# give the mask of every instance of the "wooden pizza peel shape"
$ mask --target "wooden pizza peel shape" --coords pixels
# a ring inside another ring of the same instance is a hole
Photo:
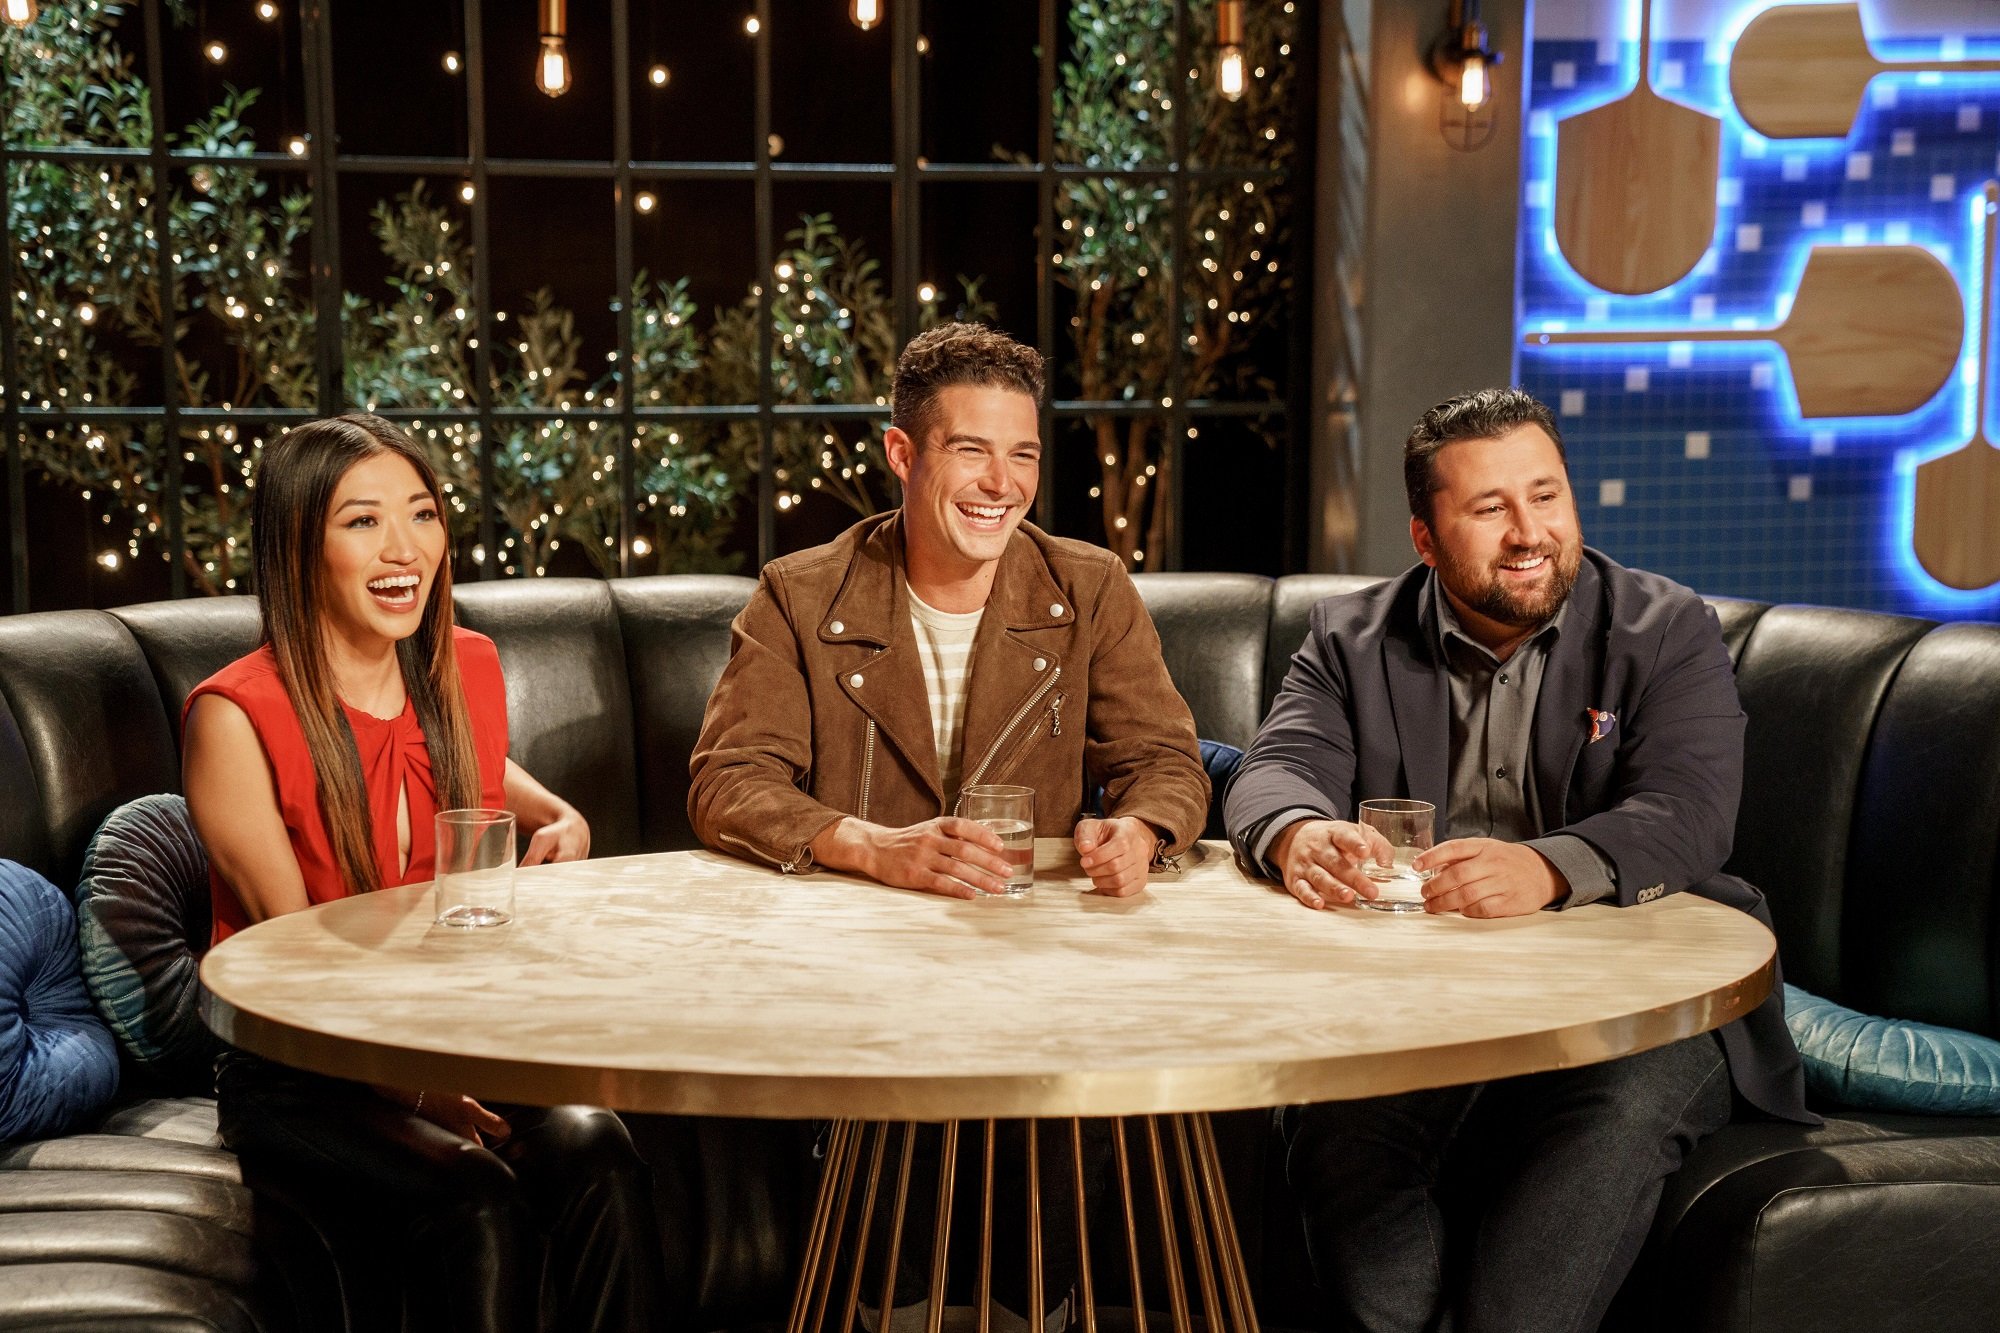
[[[1869,46],[1859,6],[1853,3],[1778,4],[1757,14],[1744,29],[1731,53],[1730,93],[1747,124],[1769,138],[1844,138],[1851,132],[1870,81],[1881,73],[1963,73],[2000,71],[2000,60],[1882,61]]]
[[[1650,80],[1650,0],[1641,0],[1639,75],[1628,95],[1560,122],[1557,132],[1555,231],[1562,253],[1580,276],[1599,288],[1628,296],[1659,291],[1691,272],[1711,242],[1715,230],[1720,131],[1720,119],[1655,93]]]
[[[2000,452],[1988,436],[1986,425],[1991,380],[1986,342],[1992,316],[1996,221],[1996,210],[2000,210],[2000,185],[1990,181],[1985,188],[1981,306],[1975,337],[1977,388],[1973,436],[1963,447],[1925,462],[1916,470],[1912,541],[1919,561],[1932,576],[1948,586],[1970,591],[2000,583]]]
[[[1779,345],[1792,376],[1803,418],[1902,415],[1927,404],[1950,378],[1963,345],[1964,300],[1956,280],[1945,265],[1922,246],[1894,246],[1815,246],[1810,252],[1788,315],[1777,327],[1549,331],[1524,334],[1526,345],[1772,341]]]

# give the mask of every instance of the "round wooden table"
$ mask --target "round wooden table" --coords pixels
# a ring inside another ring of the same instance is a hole
[[[1616,1058],[1717,1027],[1752,1010],[1770,990],[1776,942],[1748,915],[1686,894],[1623,910],[1603,905],[1496,921],[1302,908],[1280,890],[1244,875],[1223,843],[1203,844],[1196,864],[1126,900],[1093,895],[1067,841],[1038,841],[1036,890],[1025,899],[947,900],[831,874],[786,876],[710,852],[675,852],[521,870],[514,923],[480,930],[434,926],[428,885],[367,894],[264,922],[226,940],[203,960],[204,1018],[229,1043],[288,1064],[357,1080],[538,1104],[584,1102],[637,1111],[838,1120],[790,1328],[852,1327],[861,1275],[853,1263],[844,1302],[834,1288],[839,1254],[894,1193],[900,1228],[914,1127],[902,1128],[901,1171],[883,1166],[894,1122],[956,1121],[1144,1116],[1129,1157],[1125,1123],[1115,1138],[1134,1267],[1148,1175],[1167,1255],[1175,1326],[1189,1329],[1192,1271],[1213,1328],[1256,1328],[1206,1113],[1470,1082]],[[942,1312],[943,1253],[936,1254],[931,1333]],[[1042,1136],[1082,1147],[1075,1120]],[[1085,1255],[1082,1325],[1096,1328]],[[939,1216],[950,1216],[951,1171],[942,1172]]]

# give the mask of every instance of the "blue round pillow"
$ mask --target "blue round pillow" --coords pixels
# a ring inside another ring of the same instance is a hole
[[[12,861],[0,860],[0,1142],[51,1136],[65,1132],[110,1100],[117,1088],[119,1072],[116,1043],[93,1011],[80,974],[74,915],[64,895],[42,876]]]

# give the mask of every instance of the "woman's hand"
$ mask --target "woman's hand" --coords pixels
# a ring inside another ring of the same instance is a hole
[[[383,1085],[373,1085],[374,1091],[380,1096],[411,1111],[417,1116],[451,1132],[477,1146],[502,1142],[511,1135],[511,1127],[505,1119],[470,1097],[427,1089],[414,1091]]]
[[[530,831],[530,841],[519,864],[524,867],[550,862],[565,862],[587,858],[590,847],[590,831],[587,822],[578,810],[555,795],[509,758],[504,771],[503,784],[506,808],[516,814],[520,827]]]
[[[534,830],[520,863],[524,867],[550,862],[564,862],[584,859],[589,855],[590,831],[584,818],[576,809],[565,804],[560,816]]]

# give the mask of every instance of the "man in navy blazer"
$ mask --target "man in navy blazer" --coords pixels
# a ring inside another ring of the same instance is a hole
[[[1484,389],[1428,411],[1407,441],[1404,466],[1419,566],[1379,587],[1322,601],[1273,706],[1226,796],[1226,822],[1239,855],[1315,910],[1376,898],[1363,864],[1388,857],[1381,836],[1352,822],[1362,799],[1410,797],[1436,806],[1438,844],[1418,860],[1427,911],[1494,917],[1601,902],[1627,906],[1688,889],[1770,921],[1760,892],[1720,870],[1730,851],[1740,789],[1744,720],[1716,615],[1689,589],[1625,567],[1583,545],[1558,429],[1549,409],[1517,389]],[[1595,1330],[1643,1242],[1667,1175],[1732,1113],[1731,1090],[1758,1113],[1811,1122],[1777,986],[1761,1008],[1720,1030],[1616,1061],[1488,1083],[1299,1108],[1287,1112],[1288,1173],[1301,1204],[1312,1260],[1342,1329]]]

